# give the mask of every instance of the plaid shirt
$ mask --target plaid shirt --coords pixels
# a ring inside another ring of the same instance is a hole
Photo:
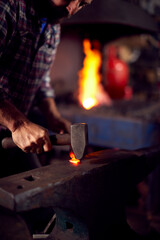
[[[54,97],[54,92],[50,85],[50,77],[49,72],[55,56],[56,50],[60,37],[60,25],[58,24],[53,25],[47,24],[42,34],[42,23],[35,10],[33,4],[33,0],[0,0],[0,102],[4,99],[8,99],[22,112],[27,115],[34,101],[38,101],[45,97]]]

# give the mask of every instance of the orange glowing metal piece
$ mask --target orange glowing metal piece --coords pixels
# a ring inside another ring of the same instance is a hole
[[[75,156],[73,152],[69,152],[71,153],[69,154],[71,158],[69,161],[71,163],[75,165],[78,165],[80,162],[80,160],[75,158]]]

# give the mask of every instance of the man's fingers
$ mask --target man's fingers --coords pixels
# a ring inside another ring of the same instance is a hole
[[[47,136],[49,137],[44,140],[43,148],[44,152],[50,151],[52,148],[52,146],[49,136]]]
[[[35,143],[31,143],[31,144],[23,149],[22,150],[26,153],[36,153],[37,145]]]
[[[34,151],[33,148],[29,147],[25,147],[24,149],[20,148],[26,153],[29,153]]]
[[[41,147],[39,148],[37,148],[36,151],[37,154],[41,154],[43,152],[43,148]]]
[[[20,142],[16,145],[23,151],[27,153],[35,153],[39,154],[43,152],[43,151],[46,152],[51,150],[52,149],[52,145],[49,137],[48,130],[39,128],[42,130],[37,133],[39,134],[30,134],[26,136],[24,137],[26,138],[22,138],[17,142]]]
[[[39,154],[43,152],[43,147],[44,141],[38,141],[40,142],[36,144],[34,143],[33,143],[29,146],[25,147],[23,151],[27,153],[35,153]]]

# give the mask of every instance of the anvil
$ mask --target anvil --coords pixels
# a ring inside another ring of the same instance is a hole
[[[56,224],[49,239],[60,240],[68,239],[73,240],[92,240],[117,239],[117,237],[127,237],[132,240],[130,233],[134,231],[129,232],[125,214],[125,207],[128,196],[133,187],[144,179],[157,165],[160,161],[160,146],[149,149],[141,149],[136,151],[116,150],[105,150],[96,152],[86,155],[79,165],[75,166],[66,161],[59,160],[55,161],[50,165],[22,173],[0,179],[0,205],[2,209],[6,209],[17,216],[21,216],[21,213],[35,209],[51,207],[55,210],[57,219]],[[8,236],[9,231],[5,229],[3,217],[0,217],[0,239],[3,239],[3,234]],[[17,227],[16,223],[12,225],[12,229]],[[11,240],[16,238],[9,236]],[[27,240],[33,239],[28,237]]]

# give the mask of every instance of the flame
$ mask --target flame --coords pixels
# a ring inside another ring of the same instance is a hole
[[[75,156],[73,152],[69,152],[71,153],[69,154],[71,159],[70,158],[69,162],[75,165],[78,165],[80,162],[80,160],[75,158]]]
[[[100,51],[97,49],[93,49],[92,50],[90,41],[88,39],[84,39],[83,44],[83,45],[85,56],[83,64],[83,68],[79,71],[79,101],[82,106],[86,109],[89,109],[100,104],[105,104],[110,105],[111,101],[108,95],[104,90],[100,82],[101,82],[101,78],[100,69],[102,62],[102,57]]]

